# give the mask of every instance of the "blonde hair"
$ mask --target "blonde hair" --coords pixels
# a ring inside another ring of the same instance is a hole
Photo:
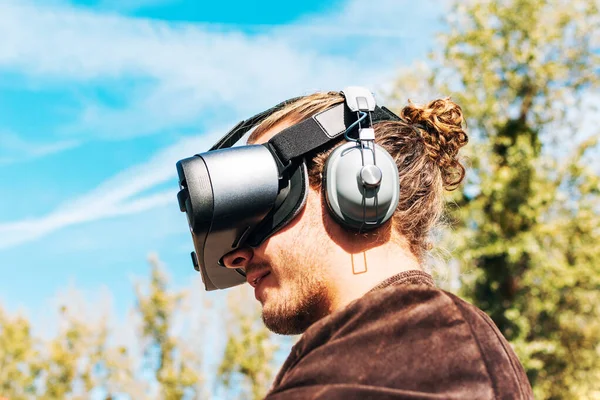
[[[399,169],[400,199],[396,211],[392,219],[393,227],[407,242],[411,251],[419,260],[423,261],[431,247],[430,236],[432,229],[439,223],[444,207],[443,190],[455,190],[464,178],[465,170],[458,157],[458,152],[469,140],[463,127],[465,123],[461,108],[448,98],[433,100],[422,107],[411,102],[401,110],[400,115],[403,121],[385,121],[374,124],[376,142],[390,153]],[[249,140],[251,142],[276,125],[284,121],[294,124],[345,100],[339,92],[319,92],[301,98],[292,102],[267,118],[256,128]],[[307,163],[310,186],[314,189],[322,191],[322,172],[328,156],[339,143],[315,154]]]

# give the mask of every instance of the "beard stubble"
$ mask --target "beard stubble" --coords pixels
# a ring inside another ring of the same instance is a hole
[[[330,313],[331,301],[324,278],[318,271],[313,257],[304,257],[301,262],[294,257],[286,255],[281,264],[285,266],[280,277],[280,284],[288,287],[287,294],[283,293],[279,296],[271,299],[272,305],[263,306],[262,319],[266,327],[273,332],[282,335],[292,335],[301,334],[313,324]],[[284,289],[280,286],[279,290]]]

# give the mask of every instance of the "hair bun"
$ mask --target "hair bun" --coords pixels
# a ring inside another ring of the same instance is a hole
[[[453,190],[461,183],[465,174],[465,169],[458,159],[458,150],[468,142],[467,135],[463,128],[465,124],[461,107],[448,98],[433,100],[424,106],[420,106],[409,101],[409,105],[403,108],[401,112],[401,117],[413,125],[419,133],[425,146],[425,150],[430,158],[439,166],[442,175],[444,187],[448,190]]]

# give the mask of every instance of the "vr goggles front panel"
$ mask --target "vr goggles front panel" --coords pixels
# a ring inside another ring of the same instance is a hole
[[[268,149],[260,145],[254,145],[204,153],[178,162],[177,167],[179,173],[181,190],[179,196],[181,210],[187,214],[196,253],[191,255],[195,264],[201,272],[207,289],[222,289],[246,282],[245,276],[241,270],[234,272],[223,267],[207,269],[198,267],[207,265],[220,266],[223,255],[235,249],[245,238],[265,217],[274,206],[279,191],[278,182],[278,168]]]

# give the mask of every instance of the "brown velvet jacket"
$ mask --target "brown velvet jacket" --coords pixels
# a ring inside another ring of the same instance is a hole
[[[344,308],[322,319],[310,327],[296,344],[279,372],[267,397],[268,400],[313,399],[532,399],[533,394],[524,371],[513,350],[488,316],[476,307],[451,294],[436,288],[430,275],[420,271],[407,271],[390,278]]]

